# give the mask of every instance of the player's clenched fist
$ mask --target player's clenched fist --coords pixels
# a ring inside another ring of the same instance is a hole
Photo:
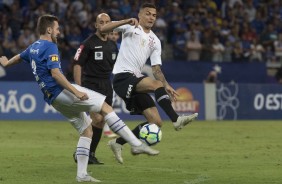
[[[137,19],[135,18],[131,18],[129,19],[128,20],[128,24],[132,25],[133,26],[137,27],[139,23]]]

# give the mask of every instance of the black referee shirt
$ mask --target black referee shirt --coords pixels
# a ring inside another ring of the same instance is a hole
[[[117,57],[118,51],[118,49],[116,43],[110,40],[104,41],[103,41],[95,34],[93,34],[85,40],[84,41],[80,46],[80,47],[77,51],[74,58],[75,62],[74,64],[78,64],[81,65],[82,69],[82,79],[85,80],[85,79],[89,81],[93,78],[95,79],[99,78],[100,79],[109,79],[115,62]]]

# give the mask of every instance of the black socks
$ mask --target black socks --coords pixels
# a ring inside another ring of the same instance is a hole
[[[90,154],[93,153],[94,153],[95,156],[96,149],[98,145],[101,138],[101,134],[102,136],[103,129],[98,128],[92,125],[93,134],[92,139],[92,141],[90,147]]]
[[[168,115],[172,122],[176,122],[179,115],[175,112],[171,104],[171,102],[169,96],[165,90],[165,88],[163,87],[161,87],[155,90],[155,97],[157,102],[160,106],[165,112]]]
[[[141,128],[146,124],[148,124],[148,122],[144,122],[140,124],[132,130],[133,134],[139,139],[139,133]],[[117,137],[116,143],[123,145],[127,142],[121,137],[119,137],[118,139]]]

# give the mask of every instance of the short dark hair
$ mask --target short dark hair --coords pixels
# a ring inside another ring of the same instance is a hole
[[[155,4],[147,2],[146,2],[142,4],[140,8],[140,10],[146,8],[152,8],[157,9],[155,5]]]
[[[37,30],[40,35],[41,35],[45,34],[48,27],[52,27],[54,25],[54,21],[57,21],[58,23],[59,20],[56,16],[47,14],[45,15],[43,15],[39,17],[37,24]]]

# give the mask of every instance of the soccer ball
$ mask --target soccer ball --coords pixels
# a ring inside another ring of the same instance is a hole
[[[162,135],[161,129],[155,124],[145,124],[141,129],[139,133],[140,140],[150,146],[154,145],[161,141]]]

